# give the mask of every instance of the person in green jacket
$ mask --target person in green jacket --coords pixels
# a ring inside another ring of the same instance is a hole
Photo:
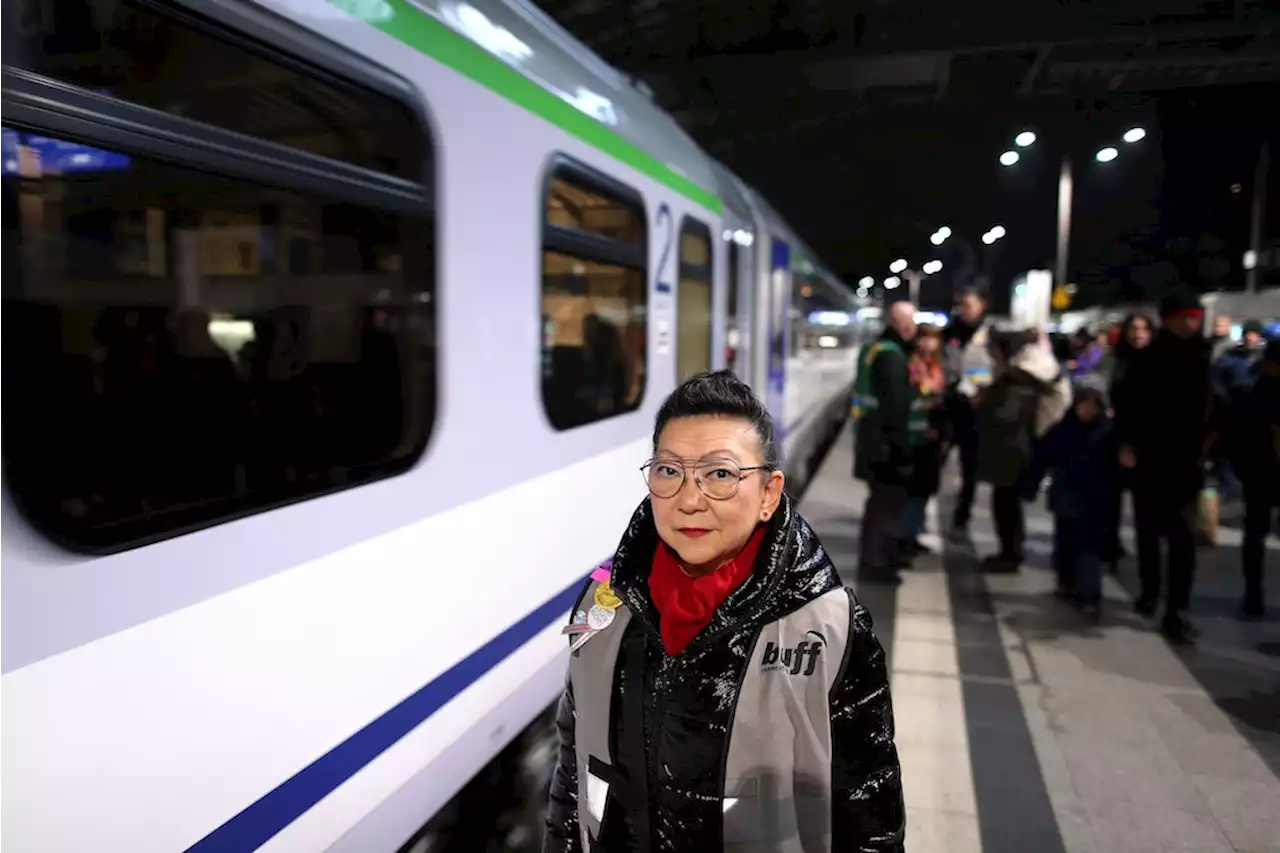
[[[889,308],[886,326],[881,336],[864,350],[860,359],[853,410],[855,435],[855,476],[869,483],[869,493],[863,512],[860,546],[859,580],[896,581],[895,561],[902,515],[907,503],[912,467],[912,455],[909,425],[912,395],[908,367],[907,351],[915,335],[915,306],[908,302],[896,302]]]

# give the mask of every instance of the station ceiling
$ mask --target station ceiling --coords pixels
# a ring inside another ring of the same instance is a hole
[[[933,224],[992,216],[983,197],[995,191],[995,159],[1018,129],[1031,126],[1062,149],[1099,143],[1127,123],[1157,121],[1153,104],[1170,94],[1210,87],[1270,86],[1280,80],[1280,3],[1275,0],[1112,0],[1106,3],[1065,0],[957,3],[952,0],[537,0],[544,10],[611,64],[630,75],[684,126],[704,148],[766,194],[837,271],[854,276],[897,242],[926,238]],[[1275,113],[1275,101],[1256,110]]]

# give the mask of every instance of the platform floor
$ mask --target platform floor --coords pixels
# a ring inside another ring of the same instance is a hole
[[[1093,626],[1051,595],[1051,519],[1040,503],[1028,510],[1028,561],[1019,575],[985,576],[976,570],[979,558],[996,550],[985,489],[978,492],[970,547],[940,542],[938,520],[949,518],[947,500],[933,502],[925,541],[937,554],[919,558],[898,586],[858,583],[857,543],[865,486],[852,478],[851,441],[839,440],[802,499],[800,507],[873,617],[890,662],[897,734],[908,814],[907,851],[924,853],[1280,853],[1280,542],[1268,543],[1269,621],[1243,624],[1233,618],[1240,592],[1239,533],[1224,529],[1219,547],[1201,550],[1193,615],[1204,636],[1193,650],[1174,649],[1131,609],[1135,567],[1130,557],[1105,584],[1104,619]]]

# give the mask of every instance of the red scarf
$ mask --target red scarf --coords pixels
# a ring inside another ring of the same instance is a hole
[[[667,653],[673,656],[683,651],[700,631],[709,624],[716,610],[732,592],[744,582],[751,572],[766,529],[760,526],[737,555],[714,571],[697,578],[690,578],[680,567],[674,554],[662,541],[656,549],[649,580],[650,594],[660,617],[660,630]]]

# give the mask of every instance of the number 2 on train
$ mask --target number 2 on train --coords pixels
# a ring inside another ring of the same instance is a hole
[[[661,293],[668,293],[672,292],[672,286],[669,265],[671,258],[673,235],[673,216],[667,203],[663,202],[659,205],[656,215],[656,225],[659,232],[664,234],[664,242],[655,274],[655,282],[656,290]]]

